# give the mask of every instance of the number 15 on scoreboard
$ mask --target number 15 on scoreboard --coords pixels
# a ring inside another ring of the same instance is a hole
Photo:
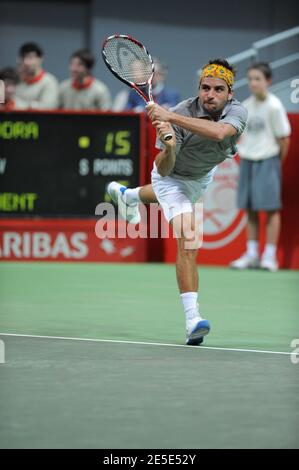
[[[131,131],[118,131],[116,132],[110,132],[106,135],[105,144],[105,154],[110,155],[108,154],[112,154],[120,155],[124,156],[129,154],[131,149],[131,141],[130,143]]]

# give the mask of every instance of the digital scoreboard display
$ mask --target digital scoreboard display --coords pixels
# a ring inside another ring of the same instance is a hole
[[[96,205],[101,202],[110,200],[106,192],[106,186],[110,181],[115,180],[132,187],[138,186],[143,173],[144,145],[142,138],[144,134],[144,116],[139,114],[129,114],[69,113],[57,112],[53,113],[33,112],[8,113],[0,112],[0,215],[6,217],[10,215],[25,216],[94,216]]]

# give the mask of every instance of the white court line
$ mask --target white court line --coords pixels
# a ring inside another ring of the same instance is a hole
[[[64,340],[81,341],[92,342],[102,342],[111,343],[130,344],[145,345],[156,346],[173,347],[182,348],[186,348],[190,350],[199,350],[204,349],[226,351],[244,352],[261,353],[268,354],[287,355],[291,355],[291,352],[272,351],[266,350],[247,349],[227,348],[217,347],[201,346],[197,348],[190,346],[178,344],[159,343],[151,342],[141,342],[137,341],[117,340],[99,339],[87,338],[79,338],[69,337],[53,336],[31,335],[26,334],[4,333],[0,332],[0,336],[9,336],[16,337],[35,338],[45,339]]]

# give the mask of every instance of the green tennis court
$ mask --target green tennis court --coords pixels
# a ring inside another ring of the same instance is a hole
[[[298,448],[299,414],[299,365],[291,362],[291,341],[299,336],[298,308],[299,304],[298,272],[282,271],[274,274],[256,271],[237,272],[226,269],[199,267],[201,312],[211,321],[212,330],[202,347],[184,347],[185,332],[184,315],[178,299],[174,266],[154,264],[0,263],[0,333],[5,345],[5,363],[0,365],[0,448],[274,448]]]

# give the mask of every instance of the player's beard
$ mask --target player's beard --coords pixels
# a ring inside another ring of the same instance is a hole
[[[209,106],[209,103],[204,103],[202,104],[204,110],[214,118],[218,118],[221,114],[226,104],[226,101],[225,103],[217,106],[217,104],[215,103],[210,103],[210,104],[214,106]]]

